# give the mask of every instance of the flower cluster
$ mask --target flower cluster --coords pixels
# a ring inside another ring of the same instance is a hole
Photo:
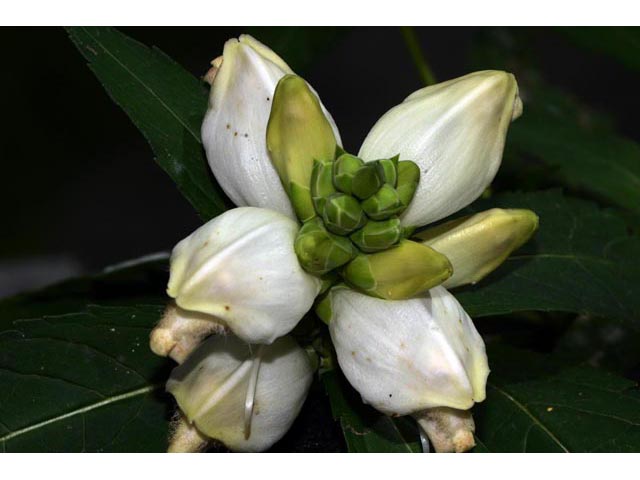
[[[210,169],[229,198],[238,206],[211,220],[176,245],[172,253],[168,295],[173,299],[150,339],[152,351],[179,362],[166,385],[180,406],[169,451],[198,451],[214,440],[236,451],[264,451],[285,435],[303,404],[317,366],[311,347],[303,348],[289,334],[312,307],[327,326],[339,366],[365,402],[387,415],[413,415],[438,451],[464,451],[472,448],[474,426],[469,409],[484,398],[489,369],[484,343],[466,312],[446,289],[477,282],[492,271],[527,240],[537,228],[538,218],[532,211],[493,209],[423,229],[463,208],[480,196],[497,173],[509,124],[523,112],[514,76],[500,71],[481,71],[416,91],[380,118],[368,135],[356,156],[343,151],[338,129],[314,90],[270,49],[248,35],[229,40],[205,78],[211,85],[209,105],[201,130]]]

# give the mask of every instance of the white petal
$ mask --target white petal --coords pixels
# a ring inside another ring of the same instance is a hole
[[[293,245],[299,227],[296,222],[275,211],[250,207],[243,207],[230,210],[210,221],[175,246],[171,258],[171,273],[167,292],[181,308],[215,316],[243,340],[252,343],[269,343],[290,331],[311,307],[320,287],[320,280],[304,272],[298,262]]]
[[[401,103],[382,116],[369,133],[360,149],[359,156],[367,161],[399,155],[401,160],[412,160],[419,165],[421,173],[420,182],[412,202],[402,217],[403,225],[422,226],[443,218],[461,209],[477,198],[492,181],[500,165],[507,131],[511,121],[522,112],[522,104],[518,96],[517,84],[513,75],[499,71],[481,71],[416,91]]]
[[[293,73],[286,63],[266,46],[246,34],[237,39],[231,39],[225,43],[222,63],[214,78],[210,94],[209,107],[204,119],[201,134],[209,164],[220,186],[231,200],[238,206],[252,206],[272,209],[285,214],[295,219],[295,215],[277,174],[270,161],[266,146],[266,130],[275,88],[282,75]],[[323,107],[324,111],[332,126],[339,144],[339,135],[333,119]]]
[[[421,298],[397,301],[380,300],[345,288],[332,291],[331,304],[332,316],[329,326],[341,369],[351,384],[362,396],[363,400],[384,413],[402,415],[414,413],[429,408],[444,406],[460,409],[469,409],[475,402],[484,400],[488,365],[483,341],[469,317],[452,295],[440,286]]]
[[[271,345],[265,346],[249,345],[232,336],[216,336],[210,338],[180,366],[174,369],[167,384],[167,390],[175,396],[179,406],[189,421],[194,423],[200,432],[223,443],[232,450],[246,452],[264,451],[270,447],[287,432],[302,407],[310,386],[313,372],[306,352],[290,337],[282,337]],[[252,406],[249,410],[245,408],[248,403]]]

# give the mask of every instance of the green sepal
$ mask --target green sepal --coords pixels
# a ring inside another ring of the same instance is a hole
[[[318,216],[322,214],[327,197],[336,192],[333,183],[333,162],[327,161],[314,160],[311,179],[311,196],[314,208]]]
[[[349,289],[350,287],[343,282],[340,282],[335,284],[328,290],[317,297],[314,306],[314,310],[317,316],[327,325],[330,323],[333,315],[332,306],[332,293],[341,289]],[[317,343],[314,340],[314,348],[323,356],[330,356],[333,349],[330,341],[325,343],[322,338],[326,339],[328,337],[319,337],[316,340],[323,343]]]
[[[361,203],[363,209],[369,218],[376,220],[383,220],[398,214],[406,208],[403,204],[398,193],[394,188],[387,184],[384,184],[376,193]]]
[[[310,184],[314,160],[332,160],[336,150],[336,140],[331,125],[325,115],[318,99],[303,79],[295,75],[285,75],[276,86],[266,133],[266,142],[271,161],[274,166],[300,220],[304,222],[310,218],[313,205],[311,198]]]
[[[364,200],[368,198],[378,191],[383,184],[383,181],[379,174],[375,164],[369,163],[362,166],[354,173],[351,184],[352,194],[362,200]]]
[[[322,322],[329,326],[332,316],[332,306],[331,293],[330,291],[323,295],[316,301],[315,308],[315,312]]]
[[[367,219],[363,210],[358,201],[354,198],[348,195],[341,193],[335,193],[326,199],[322,216],[326,227],[329,231],[338,235],[347,235],[360,228],[366,223]]]
[[[378,253],[357,255],[342,271],[342,275],[347,283],[369,295],[389,300],[400,300],[413,297],[444,282],[454,272],[447,257],[422,244],[406,240],[401,240],[398,246]]]
[[[344,152],[338,157],[334,163],[333,179],[335,187],[342,192],[348,194],[352,194],[352,181],[355,174],[365,163],[357,157]]]
[[[349,262],[357,252],[355,248],[348,238],[343,237],[330,233],[325,227],[322,221],[318,216],[306,222],[297,234],[294,244],[294,249],[301,265],[304,270],[312,274],[319,276],[323,275]]]
[[[411,161],[400,161],[398,164],[398,180],[396,189],[401,201],[405,208],[408,207],[414,195],[420,180],[420,170],[417,164]]]
[[[362,228],[351,235],[350,238],[355,245],[362,251],[366,253],[373,253],[388,249],[398,242],[402,238],[403,228],[400,223],[399,218],[395,217],[382,221],[370,221]]]
[[[397,185],[398,170],[398,166],[399,154],[389,159],[382,159],[375,162],[377,168],[380,176],[385,183],[395,188]]]

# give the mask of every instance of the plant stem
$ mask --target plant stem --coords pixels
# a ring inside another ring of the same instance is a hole
[[[434,75],[425,57],[413,27],[400,27],[407,48],[418,71],[420,77],[424,84],[428,86],[437,83]]]

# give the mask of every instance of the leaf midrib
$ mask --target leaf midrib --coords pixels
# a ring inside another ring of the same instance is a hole
[[[515,398],[506,391],[488,381],[488,386],[492,388],[505,397],[527,416],[530,418],[533,423],[537,426],[546,434],[566,453],[570,453],[570,451],[541,421],[528,410],[526,406],[521,403]]]
[[[132,398],[150,393],[163,387],[164,384],[153,384],[106,398],[100,401],[71,411],[28,426],[12,432],[0,437],[0,441],[5,445],[7,441],[22,435],[57,422],[101,408],[117,402],[123,401]]]
[[[131,70],[107,49],[103,43],[101,42],[84,27],[78,27],[89,37],[110,57],[128,73],[153,96],[193,137],[200,145],[201,143],[200,136],[191,129],[176,112],[167,105],[158,94]]]

